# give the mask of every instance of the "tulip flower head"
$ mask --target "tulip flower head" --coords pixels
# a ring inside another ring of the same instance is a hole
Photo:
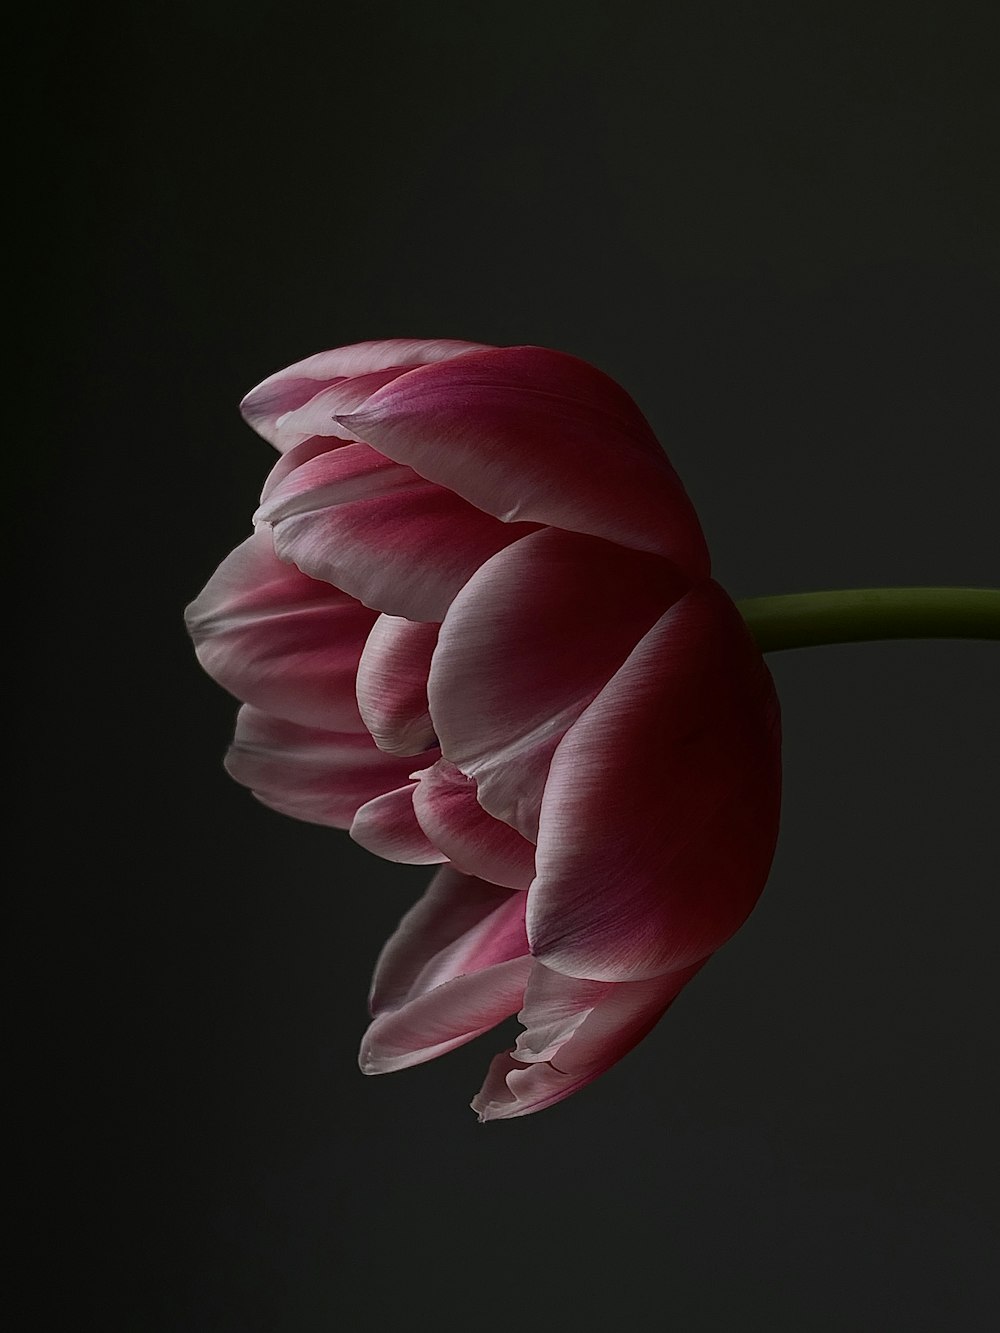
[[[740,613],[711,575],[708,552],[694,508],[648,424],[626,391],[596,369],[569,355],[534,347],[497,348],[464,342],[388,340],[322,352],[268,378],[243,400],[243,416],[280,454],[264,486],[253,534],[224,561],[187,613],[200,662],[242,704],[226,768],[267,806],[300,819],[344,829],[362,846],[391,861],[438,866],[427,892],[404,917],[377,962],[360,1062],[368,1073],[390,1072],[437,1057],[517,1014],[524,1029],[513,1051],[496,1056],[473,1106],[484,1120],[521,1116],[560,1101],[608,1069],[649,1031],[687,982],[745,920],[766,881],[777,835],[780,785],[779,714],[772,679]]]

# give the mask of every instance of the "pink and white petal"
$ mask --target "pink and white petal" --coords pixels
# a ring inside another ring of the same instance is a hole
[[[534,529],[524,524],[507,525],[475,509],[455,495],[421,478],[411,469],[388,460],[365,444],[348,444],[310,459],[290,473],[268,496],[255,517],[272,528],[276,553],[309,575],[328,582],[376,610],[418,621],[440,622],[457,592],[486,559]]]
[[[412,782],[407,785],[381,795],[368,802],[358,810],[350,827],[350,837],[367,850],[389,861],[410,864],[437,864],[450,859],[431,842],[418,821],[414,810],[413,793],[418,783]]]
[[[519,1021],[526,1026],[514,1050],[493,1059],[484,1086],[471,1105],[482,1121],[513,1118],[539,1111],[571,1095],[607,1071],[644,1038],[703,963],[643,982],[604,983],[565,977],[538,964],[529,977]]]
[[[367,638],[358,669],[356,687],[360,715],[378,747],[387,753],[402,755],[417,755],[436,743],[427,697],[427,683],[433,651],[437,643],[439,627],[437,623],[412,621],[396,616],[380,615]]]
[[[458,870],[513,889],[527,889],[534,877],[534,846],[513,828],[488,814],[477,801],[475,780],[467,777],[448,761],[443,759],[419,774],[412,801],[415,816],[430,843],[437,847]]]
[[[589,364],[566,354],[536,347],[494,348],[415,370],[379,390],[356,412],[340,416],[340,423],[384,453],[504,521],[528,521],[581,532],[668,557],[694,578],[707,577],[710,560],[697,517],[680,481],[635,403],[619,385]]]
[[[527,921],[533,954],[551,968],[570,976],[620,982],[650,978],[694,964],[718,948],[745,920],[764,886],[776,842],[780,799],[780,734],[778,705],[770,675],[737,609],[718,585],[707,582],[695,588],[661,618],[565,736],[553,756],[540,814],[535,880],[529,894]]]
[[[302,431],[283,425],[282,419],[299,409],[332,383],[392,370],[398,375],[416,367],[485,349],[485,345],[451,340],[422,340],[392,339],[362,342],[313,355],[269,376],[246,395],[241,404],[241,412],[249,425],[282,452],[300,442]]]
[[[432,661],[428,687],[431,718],[444,755],[478,783],[478,800],[486,811],[535,841],[539,808],[552,754],[564,734],[628,656],[637,641],[691,585],[669,561],[592,537],[544,528],[506,548],[478,569],[456,598],[444,622]]]
[[[364,1036],[359,1057],[360,1066],[366,1074],[388,1073],[431,1060],[479,1036],[516,1012],[521,1005],[525,984],[532,965],[530,957],[522,956],[455,978],[416,998],[399,1009],[389,1011],[374,1019]]]
[[[235,736],[225,760],[226,769],[236,781],[249,788],[262,803],[279,812],[304,821],[348,829],[358,809],[373,798],[407,783],[411,761],[382,754],[366,734],[339,733],[303,726],[245,705],[238,714]]]
[[[405,915],[381,951],[375,969],[368,1003],[374,1016],[393,1009],[461,975],[527,955],[527,941],[524,929],[524,895],[463,874],[449,866],[443,866],[435,875],[426,891]]]
[[[214,680],[244,702],[292,722],[336,732],[363,733],[364,725],[357,705],[355,683],[362,651],[376,614],[330,585],[310,578],[275,556],[269,531],[258,531],[227,556],[185,615],[200,663]]]

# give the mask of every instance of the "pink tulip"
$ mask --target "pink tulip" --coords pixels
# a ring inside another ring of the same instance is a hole
[[[596,369],[570,356],[539,348],[394,340],[320,353],[264,381],[242,404],[246,420],[283,454],[266,481],[253,535],[227,558],[187,613],[200,661],[214,678],[244,702],[226,767],[268,806],[303,819],[348,829],[361,845],[393,861],[445,864],[385,948],[377,966],[361,1063],[367,1072],[384,1072],[434,1058],[518,1013],[525,1030],[512,1053],[496,1058],[474,1106],[485,1120],[526,1114],[562,1099],[607,1069],[641,1039],[703,963],[744,922],[765,883],[777,835],[780,781],[778,706],[769,673],[736,607],[709,575],[709,557],[694,509],[646,422],[626,392]]]

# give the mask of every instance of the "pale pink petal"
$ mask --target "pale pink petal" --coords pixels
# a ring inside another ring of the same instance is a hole
[[[362,1041],[359,1062],[364,1074],[378,1074],[392,1072],[431,1060],[479,1036],[515,1013],[520,1006],[532,959],[523,956],[450,981],[412,1001],[402,1008],[388,1012],[373,1020]]]
[[[423,895],[406,913],[380,953],[375,969],[369,1001],[371,1012],[376,1015],[395,1008],[459,975],[527,954],[527,941],[524,929],[524,894],[513,892],[444,866],[437,872]]]
[[[365,444],[347,444],[311,458],[286,476],[261,505],[255,520],[271,526],[276,553],[312,577],[322,579],[376,610],[418,621],[441,621],[454,596],[481,564],[501,549],[533,530],[529,524],[505,524],[477,510],[452,493],[419,477],[412,469],[392,462]]]
[[[303,431],[282,421],[332,385],[349,379],[390,371],[392,378],[416,367],[484,349],[484,345],[451,340],[417,340],[394,339],[363,342],[313,355],[270,376],[248,393],[241,404],[241,411],[246,421],[265,439],[283,452],[299,443],[304,438]],[[350,411],[356,404],[356,398],[344,399]]]
[[[493,883],[516,889],[527,889],[534,876],[534,846],[513,828],[489,815],[478,802],[475,783],[445,759],[419,774],[412,801],[416,818],[428,839],[457,869]]]
[[[575,979],[555,973],[538,963],[529,976],[519,1021],[526,1027],[513,1051],[494,1058],[483,1087],[471,1105],[482,1121],[513,1118],[538,1111],[566,1098],[600,1076],[632,1049],[655,1025],[683,987],[703,964],[699,963],[683,970],[645,981],[617,983]]]
[[[255,533],[224,560],[197,599],[187,609],[186,618],[199,661],[211,677],[241,700],[292,722],[338,732],[362,732],[365,728],[357,707],[355,681],[362,650],[376,614],[328,584],[310,578],[275,556],[268,531]]]
[[[767,876],[777,836],[780,786],[779,710],[770,675],[739,613],[721,588],[709,581],[695,588],[657,622],[593,703],[566,734],[553,756],[538,823],[537,876],[529,893],[527,921],[533,953],[548,966],[567,975],[613,981],[641,980],[691,965],[711,953],[740,926],[756,902]]]
[[[246,705],[239,711],[235,737],[226,757],[226,769],[236,781],[250,788],[260,801],[283,814],[314,823],[349,829],[358,809],[371,799],[406,784],[413,761],[385,755],[375,747],[368,734],[340,734],[287,721]]]
[[[436,744],[427,697],[427,685],[432,655],[437,642],[439,626],[435,623],[411,621],[401,617],[382,615],[376,621],[369,635],[359,664],[356,685],[360,714],[379,748],[390,754],[415,755]]]
[[[377,797],[359,808],[350,827],[350,837],[363,847],[386,860],[410,864],[433,864],[443,862],[450,859],[431,842],[418,821],[414,811],[413,793],[418,783],[411,783]]]
[[[486,811],[535,841],[541,797],[551,757],[562,736],[625,660],[638,640],[691,585],[669,561],[594,538],[545,528],[518,541],[483,565],[464,587],[447,614],[433,657],[428,687],[431,717],[444,755],[478,783],[478,799]]]
[[[380,955],[372,987],[371,1008],[376,1016],[362,1042],[360,1065],[366,1073],[384,1073],[432,1059],[482,1033],[520,1009],[532,961],[527,955],[523,921],[523,894],[508,892],[445,867],[437,875],[422,899],[408,912]]]
[[[505,521],[529,521],[586,533],[670,558],[693,577],[705,577],[710,562],[696,514],[680,481],[632,399],[614,381],[576,357],[534,346],[490,349],[412,371],[379,390],[357,412],[341,415],[341,424],[385,454]]]

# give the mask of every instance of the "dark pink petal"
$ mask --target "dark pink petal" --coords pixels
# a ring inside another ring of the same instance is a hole
[[[372,380],[362,396],[367,396],[383,383],[418,366],[481,350],[485,345],[449,340],[414,340],[396,339],[364,342],[316,354],[271,375],[247,394],[240,407],[244,418],[263,438],[283,452],[314,432],[289,421],[289,415],[298,411],[326,389],[354,378],[382,374],[381,383]],[[355,393],[342,399],[347,410],[352,410],[360,400]]]
[[[445,756],[478,783],[478,800],[485,810],[534,842],[542,793],[554,747],[662,613],[685,593],[690,583],[669,561],[594,538],[545,528],[521,539],[483,565],[457,596],[442,627],[429,678],[430,713]]]
[[[374,1016],[396,1008],[455,977],[527,954],[527,941],[524,929],[524,895],[484,882],[445,865],[435,875],[425,893],[404,916],[378,957],[368,1004]]]
[[[347,444],[309,459],[270,490],[255,519],[272,527],[276,553],[312,577],[324,580],[379,611],[421,621],[441,621],[454,596],[480,565],[502,548],[534,529],[525,524],[507,525],[479,511],[450,492],[419,477],[412,469],[392,462],[366,444]]]
[[[437,875],[422,899],[408,912],[378,959],[370,1003],[375,1018],[363,1040],[359,1061],[365,1073],[384,1073],[428,1060],[472,1039],[512,1014],[521,1006],[526,980],[531,970],[523,924],[523,894],[507,892],[445,867]]]
[[[244,702],[289,721],[337,732],[362,732],[365,728],[357,707],[355,681],[362,650],[376,614],[328,584],[310,578],[275,556],[268,531],[256,532],[225,559],[185,615],[200,663],[212,678]]]
[[[358,669],[356,687],[360,714],[379,748],[390,754],[416,755],[436,743],[427,697],[427,683],[432,655],[437,642],[439,626],[435,623],[410,621],[401,617],[382,615],[376,621],[367,639]]]
[[[406,784],[413,761],[385,755],[377,749],[368,734],[341,734],[295,724],[246,705],[239,712],[235,736],[226,758],[226,769],[236,781],[250,788],[260,801],[283,814],[314,823],[349,829],[358,809],[371,799]]]
[[[779,713],[771,677],[739,613],[721,588],[709,581],[695,588],[657,622],[555,750],[541,808],[535,879],[529,894],[527,921],[533,953],[548,966],[567,975],[612,981],[641,980],[686,967],[712,953],[740,926],[756,902],[766,880],[777,835],[780,791]]]
[[[513,828],[489,815],[478,802],[475,781],[461,773],[454,765],[443,759],[419,774],[412,801],[416,818],[430,842],[460,871],[512,889],[527,889],[534,876],[534,847]]]
[[[359,808],[350,827],[350,836],[362,847],[387,860],[410,864],[436,864],[450,859],[432,843],[417,820],[414,810],[413,794],[417,784],[413,782],[377,797]]]
[[[587,363],[565,354],[536,347],[494,348],[412,371],[379,390],[356,412],[340,416],[340,423],[380,451],[504,521],[529,521],[586,533],[670,558],[693,577],[705,577],[710,562],[696,514],[682,485],[636,405],[620,386]]]
[[[519,1018],[525,1029],[513,1051],[494,1058],[483,1088],[471,1104],[482,1121],[512,1118],[533,1113],[568,1097],[609,1069],[646,1036],[685,985],[703,964],[644,981],[616,983],[574,979],[554,972],[539,964],[531,972]]]

